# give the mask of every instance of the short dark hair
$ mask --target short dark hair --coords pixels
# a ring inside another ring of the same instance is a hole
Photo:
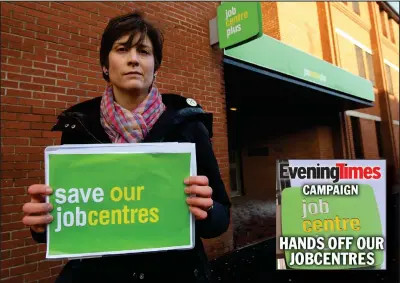
[[[129,34],[130,36],[126,44],[129,49],[136,34],[140,33],[141,35],[138,41],[135,45],[140,45],[144,40],[147,34],[153,46],[153,54],[155,62],[155,71],[159,70],[162,60],[162,54],[164,38],[161,30],[157,28],[151,23],[145,19],[143,13],[138,11],[130,13],[112,18],[105,29],[101,39],[100,60],[101,67],[109,68],[108,56],[115,42],[122,37]],[[103,72],[103,76],[106,81],[109,82],[109,76]]]

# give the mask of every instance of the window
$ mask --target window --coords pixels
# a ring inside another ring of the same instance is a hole
[[[370,80],[373,84],[375,87],[375,80],[373,63],[373,59],[371,54],[365,51],[358,46],[354,44],[355,48],[356,56],[359,76]]]
[[[394,20],[393,19],[389,19],[389,23],[388,24],[389,26],[390,38],[393,44],[394,43],[395,45],[396,41],[395,43],[394,27],[393,24]]]
[[[351,1],[353,10],[356,14],[360,15],[360,11],[359,2],[352,2]]]
[[[380,11],[381,24],[382,30],[383,35],[386,37],[388,36],[387,34],[386,19],[386,15],[384,11]]]
[[[375,125],[377,141],[378,151],[379,158],[384,158],[383,147],[382,140],[381,123],[380,121],[375,121]]]
[[[356,56],[357,60],[358,70],[359,76],[366,78],[366,74],[364,61],[363,54],[364,53],[362,49],[359,47],[355,45]]]
[[[352,131],[353,141],[355,156],[356,159],[364,159],[363,149],[362,144],[361,130],[360,123],[360,119],[357,117],[355,117],[351,116],[350,119],[351,119],[351,123]]]
[[[375,87],[375,77],[374,73],[373,60],[372,55],[366,52],[365,52],[367,64],[368,76],[370,80],[373,84]]]
[[[388,91],[389,95],[394,95],[394,91],[393,86],[392,77],[390,67],[389,65],[385,64],[386,80],[387,78]]]

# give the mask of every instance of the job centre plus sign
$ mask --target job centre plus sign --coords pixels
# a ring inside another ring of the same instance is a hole
[[[256,2],[231,2],[227,3],[223,3],[219,6],[217,11],[218,31],[219,44],[220,48],[228,48],[246,41],[255,39],[262,35],[262,24],[260,3]]]
[[[226,34],[226,35],[228,39],[231,35],[241,31],[241,26],[240,22],[243,20],[248,18],[248,11],[245,11],[237,14],[237,11],[235,7],[231,7],[231,9],[227,10],[226,11],[226,29],[227,27]]]

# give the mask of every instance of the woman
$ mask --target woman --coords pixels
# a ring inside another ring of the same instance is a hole
[[[61,144],[120,143],[153,142],[192,142],[196,144],[196,151],[198,174],[182,181],[186,184],[185,193],[196,195],[187,199],[189,208],[196,218],[196,242],[194,250],[125,255],[81,260],[71,260],[60,273],[57,282],[133,282],[137,280],[151,282],[163,282],[169,280],[188,282],[210,282],[210,273],[207,267],[207,258],[200,238],[211,238],[219,236],[227,230],[230,220],[230,202],[224,187],[210,141],[212,124],[211,114],[205,113],[194,100],[171,94],[160,94],[154,84],[162,59],[163,38],[161,33],[149,23],[138,13],[132,13],[111,19],[103,34],[100,52],[100,60],[104,79],[109,83],[103,95],[76,105],[63,112],[53,130],[62,132]],[[46,239],[45,225],[53,221],[48,213],[53,207],[45,203],[45,196],[51,194],[52,189],[44,185],[38,184],[29,187],[28,192],[31,196],[31,201],[23,206],[24,216],[23,223],[30,226],[33,238],[42,244]]]

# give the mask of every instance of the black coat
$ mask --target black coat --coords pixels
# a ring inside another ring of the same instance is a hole
[[[196,240],[194,249],[183,251],[173,251],[115,256],[80,260],[72,260],[64,267],[56,282],[137,282],[164,282],[168,280],[188,282],[210,282],[210,273],[208,269],[208,261],[200,238],[214,238],[227,231],[230,221],[230,201],[224,186],[210,140],[212,136],[212,114],[204,112],[199,105],[191,106],[184,97],[172,94],[163,94],[163,101],[167,109],[161,116],[143,142],[191,142],[196,143],[197,175],[204,175],[208,177],[210,186],[213,190],[213,197],[214,205],[206,220],[196,221]],[[58,117],[58,121],[52,131],[62,131],[61,144],[78,144],[111,143],[100,122],[100,106],[101,96],[73,106],[65,111]],[[32,236],[37,242],[42,243],[46,241],[45,233],[40,234],[32,232]]]

